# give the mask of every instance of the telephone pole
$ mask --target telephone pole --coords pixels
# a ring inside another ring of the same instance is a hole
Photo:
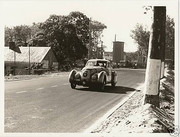
[[[148,55],[147,67],[146,71],[145,84],[145,95],[144,102],[145,104],[148,103],[152,104],[157,107],[159,107],[159,89],[161,74],[161,67],[162,55],[164,55],[162,51],[164,48],[165,30],[164,32],[165,27],[164,23],[165,23],[166,9],[166,7],[162,6],[156,6],[152,9],[154,10],[153,21],[150,37]]]
[[[164,72],[165,64],[165,52],[166,38],[166,9],[165,7],[162,9],[161,16],[162,23],[160,27],[161,32],[160,30],[161,39],[160,37],[159,42],[161,46],[160,52],[161,58],[161,80],[164,76]]]

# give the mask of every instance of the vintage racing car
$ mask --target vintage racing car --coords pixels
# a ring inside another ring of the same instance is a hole
[[[90,59],[86,64],[84,68],[80,71],[74,70],[71,71],[69,75],[69,81],[71,85],[71,88],[75,89],[76,87],[76,85],[80,85],[90,87],[97,87],[101,90],[103,91],[105,87],[106,84],[111,84],[114,88],[117,82],[117,74],[112,68],[110,61],[103,59]]]

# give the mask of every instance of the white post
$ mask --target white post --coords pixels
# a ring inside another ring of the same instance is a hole
[[[166,12],[166,7],[156,6],[154,8],[154,12],[152,28],[150,38],[149,45],[147,65],[145,83],[145,95],[144,102],[145,104],[148,103],[152,104],[158,107],[159,107],[159,87],[161,75],[161,67],[162,51],[161,53],[163,43],[164,35],[164,25],[163,27],[164,21],[164,16]]]

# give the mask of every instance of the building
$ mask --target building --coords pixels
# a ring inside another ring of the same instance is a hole
[[[121,61],[124,61],[124,42],[116,41],[114,42],[113,43],[113,62],[117,64],[118,63]]]
[[[51,48],[49,47],[20,47],[21,53],[17,53],[7,47],[5,47],[4,50],[4,55],[5,71],[5,75],[11,74],[13,73],[17,75],[24,74],[28,74],[29,70],[28,72],[29,65],[31,69],[33,66],[37,66],[40,64],[42,69],[50,70],[54,69],[58,69],[58,63],[56,58]],[[12,72],[13,71],[15,72]]]

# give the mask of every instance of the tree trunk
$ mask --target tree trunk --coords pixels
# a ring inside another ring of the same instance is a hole
[[[165,35],[164,30],[164,18],[162,15],[166,14],[166,7],[162,7],[156,6],[154,8],[154,12],[152,28],[150,36],[148,55],[147,67],[146,71],[145,86],[145,97],[144,102],[145,104],[148,103],[152,104],[158,107],[159,107],[159,88],[161,73],[161,64],[162,54],[161,56],[162,44],[163,46],[165,45],[161,43],[163,43]]]
[[[161,60],[161,78],[165,77],[164,76],[164,72],[165,62],[165,51],[166,37],[166,8],[163,8],[161,14],[161,19],[162,25],[160,27],[161,32],[160,30],[161,39],[160,37],[159,41],[161,42],[159,42],[161,46],[160,52]]]

